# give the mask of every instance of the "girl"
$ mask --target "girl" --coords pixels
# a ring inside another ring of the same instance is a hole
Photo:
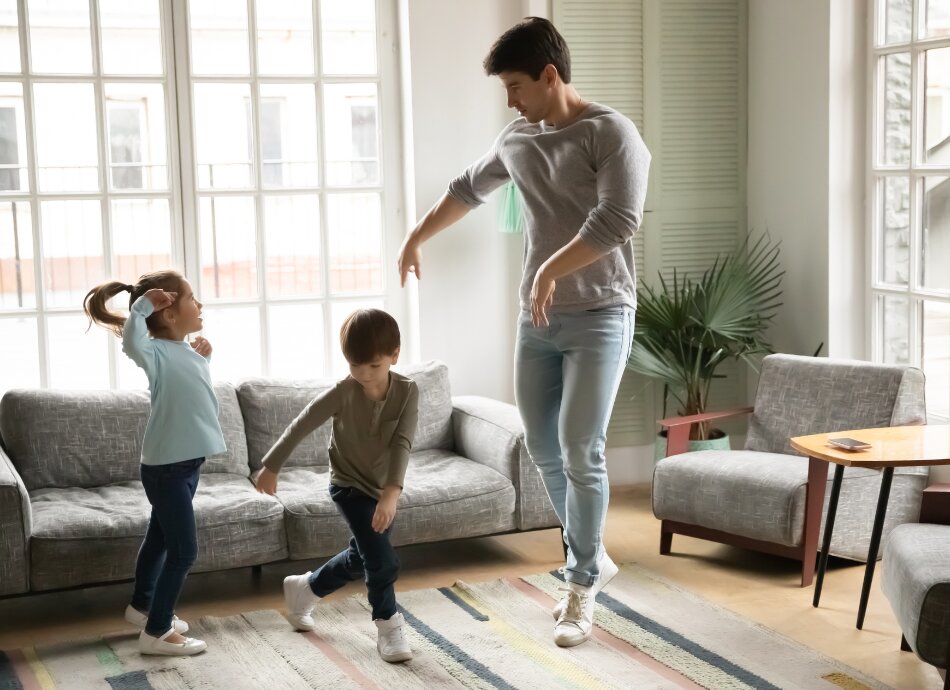
[[[91,289],[84,299],[84,310],[91,321],[121,336],[123,352],[147,373],[152,405],[143,440],[141,460],[141,481],[152,509],[147,531],[137,557],[133,598],[125,613],[125,619],[143,629],[138,641],[140,653],[175,656],[195,654],[206,650],[206,642],[182,636],[189,626],[172,614],[187,575],[197,556],[197,531],[192,501],[198,484],[200,468],[206,457],[225,452],[225,443],[218,419],[218,402],[212,387],[208,362],[212,349],[210,343],[200,335],[189,345],[184,338],[202,329],[201,306],[186,278],[174,271],[160,271],[143,275],[134,286],[112,281]],[[124,291],[130,293],[128,319],[107,309],[108,300]]]

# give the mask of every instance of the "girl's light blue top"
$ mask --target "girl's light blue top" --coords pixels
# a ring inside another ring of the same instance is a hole
[[[143,296],[135,301],[123,329],[122,351],[144,371],[148,378],[151,401],[151,409],[144,436],[141,461],[145,465],[163,465],[201,457],[209,457],[224,452],[226,447],[218,416],[219,405],[212,385],[208,360],[196,352],[188,342],[151,338],[145,320],[155,311],[151,301]]]

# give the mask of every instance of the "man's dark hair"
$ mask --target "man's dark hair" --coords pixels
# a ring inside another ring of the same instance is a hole
[[[392,356],[400,346],[400,332],[396,320],[386,312],[378,309],[358,309],[349,315],[342,325],[340,333],[341,348],[346,359],[351,364],[357,365],[369,363],[380,357]]]
[[[570,83],[571,79],[570,53],[566,42],[551,22],[546,19],[535,17],[530,16],[504,33],[494,44],[483,62],[483,66],[487,75],[494,76],[504,72],[522,72],[528,74],[536,82],[548,63],[555,66],[563,83]]]

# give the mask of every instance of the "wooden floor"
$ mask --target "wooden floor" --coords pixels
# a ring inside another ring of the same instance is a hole
[[[672,556],[658,555],[659,524],[652,515],[646,489],[615,491],[611,499],[605,543],[615,562],[635,562],[721,605],[867,673],[892,686],[906,690],[942,686],[937,670],[899,649],[900,633],[889,605],[881,592],[878,567],[863,631],[854,628],[864,566],[833,559],[825,581],[820,609],[811,607],[812,588],[799,588],[800,570],[795,562],[684,537],[674,537]],[[541,572],[563,565],[557,529],[536,532],[400,548],[402,568],[397,590],[405,590],[449,585],[458,580],[476,581]],[[122,612],[130,595],[129,583],[75,591],[0,600],[0,648],[20,647],[95,635],[123,628]],[[256,608],[282,608],[281,581],[285,575],[308,570],[313,565],[301,562],[266,566],[257,581],[249,569],[191,575],[177,611],[184,619],[205,615],[227,615]],[[344,596],[361,590],[356,583],[332,596]]]

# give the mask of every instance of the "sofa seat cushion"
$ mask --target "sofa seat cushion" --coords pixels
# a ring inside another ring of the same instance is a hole
[[[148,524],[150,507],[140,482],[133,481],[95,488],[50,488],[31,492],[33,527],[31,546],[31,583],[33,591],[130,578],[134,573],[135,558]],[[264,563],[285,558],[287,554],[282,507],[275,498],[258,493],[246,477],[233,474],[212,473],[202,475],[194,501],[199,539],[199,557],[192,571],[208,571]]]
[[[802,543],[807,479],[809,460],[802,456],[752,451],[732,451],[710,450],[691,452],[662,459],[656,464],[652,492],[653,510],[656,518],[696,525],[754,539],[795,547]],[[882,473],[869,469],[845,468],[831,548],[832,555],[866,561],[869,544],[869,529],[854,534],[849,515],[874,514]],[[912,470],[907,473],[895,472],[882,538],[919,506],[919,494],[927,478]],[[830,497],[833,467],[829,467],[828,479],[824,500],[825,514]]]
[[[445,450],[427,450],[411,454],[403,492],[399,500],[392,536],[395,545],[436,541],[483,535],[515,529],[515,490],[510,481],[496,471]],[[351,535],[329,496],[329,473],[323,470],[296,468],[281,472],[277,496],[284,505],[290,555],[292,559],[324,557],[336,553],[346,545]]]
[[[910,524],[900,525],[892,531],[884,552],[882,589],[889,600],[904,636],[919,657],[928,663],[943,668],[947,668],[950,643],[950,525],[924,524]]]

